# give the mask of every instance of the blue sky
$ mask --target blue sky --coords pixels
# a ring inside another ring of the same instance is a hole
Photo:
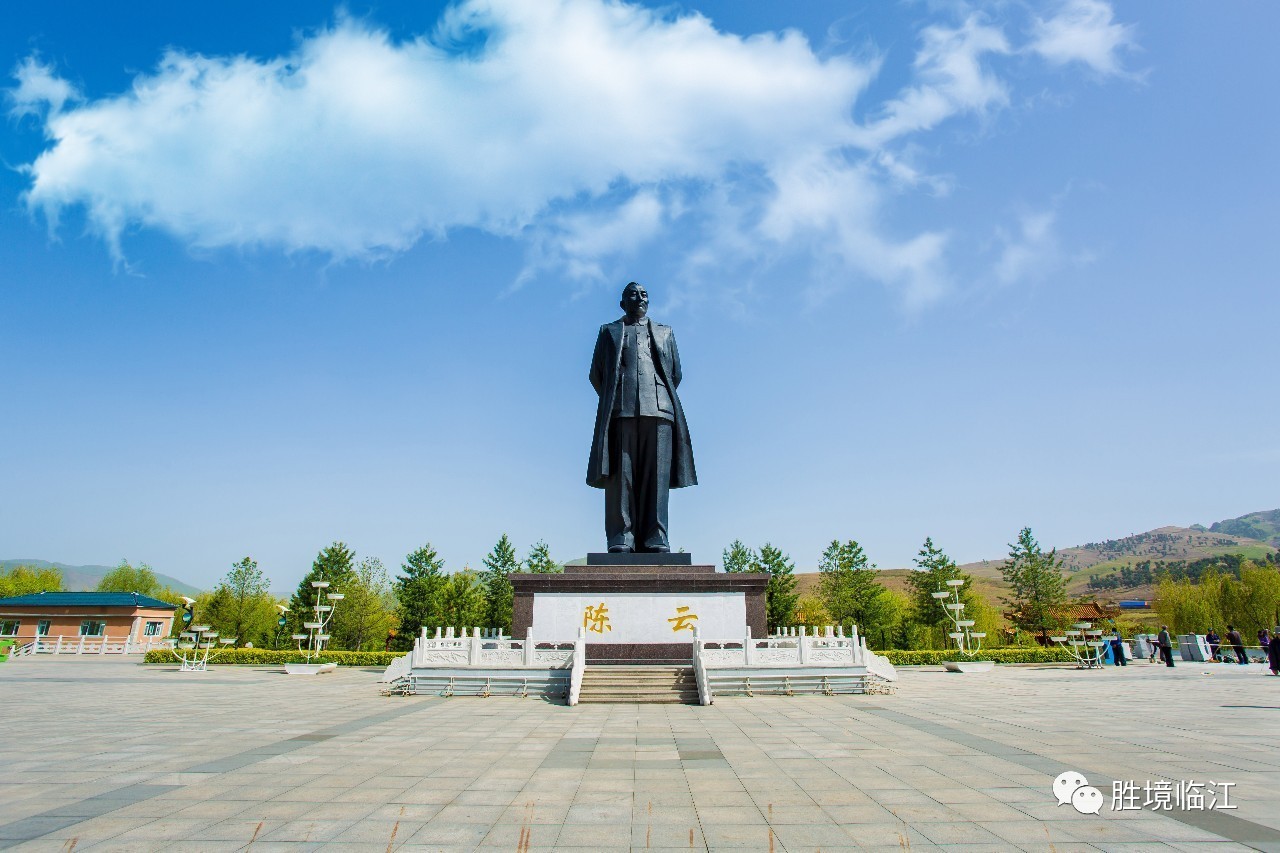
[[[682,389],[702,485],[672,495],[672,543],[712,562],[733,538],[778,544],[809,571],[830,539],[857,538],[881,567],[906,566],[927,534],[960,561],[1000,556],[1025,524],[1047,545],[1067,546],[1170,524],[1204,523],[1280,505],[1280,407],[1275,392],[1277,205],[1275,4],[952,3],[630,4],[477,0],[459,3],[248,4],[8,5],[0,58],[10,71],[0,146],[0,399],[0,557],[110,564],[124,558],[206,586],[247,553],[285,590],[335,538],[391,566],[429,540],[452,567],[475,566],[504,531],[523,553],[540,538],[563,560],[602,548],[602,493],[583,484],[595,397],[585,377],[597,326],[616,317],[620,286],[635,278],[649,287],[652,317],[675,327],[685,368]]]

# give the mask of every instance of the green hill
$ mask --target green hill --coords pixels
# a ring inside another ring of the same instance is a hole
[[[1276,510],[1257,512],[1236,518],[1216,522],[1208,528],[1212,532],[1254,539],[1280,548],[1280,509]]]
[[[62,571],[64,587],[69,591],[90,591],[95,589],[105,574],[115,568],[114,566],[88,565],[77,566],[35,559],[9,559],[0,561],[0,570],[6,570],[19,565],[26,565],[41,568],[56,568]],[[156,572],[156,576],[160,583],[182,594],[192,596],[199,594],[200,589],[171,576]]]

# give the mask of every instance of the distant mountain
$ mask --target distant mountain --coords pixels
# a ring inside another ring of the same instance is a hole
[[[1218,522],[1207,528],[1199,524],[1189,527],[1167,526],[1117,539],[1057,549],[1068,575],[1068,590],[1071,595],[1095,594],[1101,599],[1150,598],[1154,592],[1154,584],[1150,582],[1123,584],[1121,580],[1134,574],[1159,574],[1161,569],[1205,559],[1237,554],[1256,561],[1280,550],[1280,510],[1271,510]],[[992,602],[1009,592],[1000,572],[1006,558],[1002,557],[960,565],[960,570],[974,577],[977,589]],[[905,592],[911,569],[880,569],[879,580],[888,588]],[[800,592],[807,595],[816,592],[818,575],[798,574]],[[1095,590],[1089,588],[1090,578],[1095,575],[1105,579],[1115,575],[1114,588]],[[1150,572],[1133,572],[1144,567]]]
[[[1280,539],[1272,539],[1280,530],[1275,525],[1280,524],[1280,510],[1258,513],[1217,523],[1208,529],[1199,524],[1189,527],[1167,526],[1117,539],[1058,549],[1068,575],[1068,591],[1073,594],[1087,594],[1090,576],[1106,577],[1120,573],[1122,569],[1146,568],[1158,575],[1163,566],[1237,554],[1249,559],[1260,559],[1276,551]],[[1155,589],[1152,582],[1131,583],[1096,592],[1102,598],[1149,598]],[[1003,587],[1000,571],[1004,558],[961,565],[963,571]],[[1258,534],[1254,536],[1235,532],[1243,530]]]
[[[62,571],[65,588],[70,591],[94,590],[105,574],[116,567],[112,566],[88,565],[77,566],[34,559],[8,559],[0,561],[0,569],[7,570],[18,565],[26,565],[41,568],[56,568]],[[160,583],[182,594],[194,596],[201,592],[199,588],[167,575],[156,572],[156,576]]]
[[[1237,518],[1216,522],[1208,529],[1213,532],[1263,541],[1280,548],[1280,509],[1268,511],[1256,512]]]

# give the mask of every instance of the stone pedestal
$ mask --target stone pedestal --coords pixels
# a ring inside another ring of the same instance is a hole
[[[585,627],[587,659],[592,664],[623,663],[688,664],[691,659],[694,626],[704,639],[737,639],[743,637],[749,625],[753,636],[767,636],[765,590],[769,577],[767,573],[721,573],[712,565],[694,565],[689,554],[590,554],[587,565],[566,566],[564,574],[512,574],[514,601],[512,636],[523,637],[530,628],[533,641],[539,644],[571,643]]]

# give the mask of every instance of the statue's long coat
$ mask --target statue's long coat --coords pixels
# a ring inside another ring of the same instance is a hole
[[[609,453],[609,430],[617,389],[622,349],[624,322],[620,319],[600,327],[592,361],[589,378],[599,398],[586,481],[591,486],[604,489],[611,472]],[[654,365],[666,383],[674,408],[672,439],[672,464],[670,487],[677,488],[698,485],[687,423],[676,390],[681,380],[680,360],[673,331],[670,327],[650,320],[651,343],[655,357]]]

